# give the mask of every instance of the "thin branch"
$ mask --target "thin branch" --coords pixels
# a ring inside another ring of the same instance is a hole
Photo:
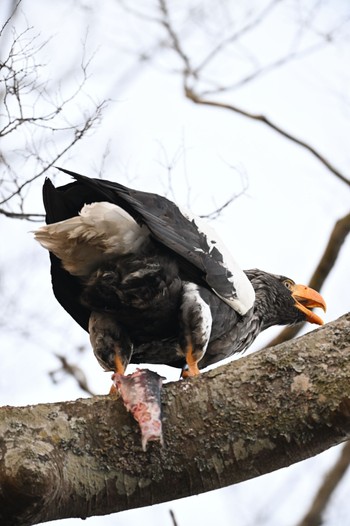
[[[179,38],[175,30],[172,25],[169,12],[168,7],[166,0],[158,0],[160,9],[162,15],[161,24],[163,25],[171,39],[172,46],[173,48],[183,61],[185,66],[185,70],[184,73],[186,77],[189,74],[195,74],[191,64],[188,56],[184,50],[182,46]]]
[[[6,217],[16,219],[21,219],[30,221],[35,222],[41,222],[45,219],[45,215],[44,214],[34,213],[13,212],[0,208],[0,215],[4,215]]]
[[[309,510],[303,518],[298,524],[298,526],[320,526],[323,522],[323,514],[335,490],[341,481],[349,466],[350,462],[350,440],[343,447],[340,457],[326,475],[323,482],[314,499]]]
[[[108,101],[96,102],[83,91],[89,76],[88,71],[93,55],[89,58],[84,57],[85,43],[83,49],[83,57],[80,65],[81,77],[75,87],[66,95],[61,95],[60,88],[55,85],[55,92],[50,94],[51,86],[45,75],[44,65],[36,59],[47,42],[40,42],[38,35],[33,34],[33,29],[28,27],[18,34],[13,26],[12,39],[4,59],[0,64],[0,88],[3,93],[0,136],[5,141],[0,159],[2,170],[0,197],[0,213],[6,217],[36,221],[42,218],[42,214],[34,214],[24,211],[24,200],[30,185],[54,165],[87,134],[101,117],[104,107]],[[76,115],[76,104],[73,112],[74,120],[72,121],[70,109],[83,92],[85,97],[85,104],[91,111],[81,108],[81,115]],[[18,161],[26,163],[31,159],[35,164],[30,169],[32,176],[21,175],[25,171]],[[12,143],[17,145],[16,149],[9,146],[6,152],[6,139],[7,135]],[[15,207],[10,205],[14,200],[16,203]]]
[[[346,238],[350,231],[350,213],[336,222],[331,234],[325,250],[310,280],[309,286],[317,290],[321,290],[323,284],[326,279],[333,268],[342,246]],[[270,347],[291,339],[296,336],[304,325],[305,324],[298,324],[300,325],[286,327],[273,339],[264,347]]]
[[[235,193],[221,205],[214,210],[208,213],[199,216],[202,218],[205,219],[217,219],[227,207],[231,205],[234,201],[245,194],[248,188],[248,181],[246,177],[242,178],[242,188],[239,192]]]
[[[97,106],[94,113],[88,117],[80,128],[77,126],[72,128],[74,135],[69,144],[60,150],[51,161],[45,164],[40,171],[31,177],[27,179],[21,184],[17,186],[16,190],[10,193],[0,202],[0,204],[4,204],[11,200],[14,196],[21,194],[21,191],[27,186],[40,177],[57,163],[61,157],[75,145],[78,141],[82,139],[87,132],[93,125],[95,121],[100,115],[105,105],[105,101]]]
[[[286,64],[304,58],[309,55],[314,53],[324,46],[324,42],[321,42],[306,49],[299,51],[293,51],[261,67],[257,67],[254,71],[250,73],[233,83],[225,86],[221,86],[211,89],[203,90],[201,96],[204,96],[222,93],[239,89],[240,88],[262,76],[268,74]]]
[[[73,377],[76,381],[81,389],[88,394],[92,396],[97,395],[90,388],[88,384],[86,376],[82,369],[78,366],[69,362],[65,356],[57,354],[55,355],[61,363],[61,367],[58,369],[50,372],[49,374],[52,379],[54,383],[57,383],[57,374],[62,372],[67,375]]]
[[[18,0],[17,2],[16,0],[13,2],[13,6],[10,7],[11,11],[11,14],[10,14],[5,22],[0,29],[0,37],[1,37],[6,28],[14,17],[17,11],[20,4],[21,4],[22,0]]]
[[[223,102],[211,100],[203,98],[192,90],[189,86],[185,86],[185,96],[194,103],[228,110],[264,124],[275,131],[282,136],[297,144],[307,150],[316,158],[330,171],[343,182],[350,186],[350,180],[344,175],[321,154],[311,145],[288,132],[265,116],[265,115],[249,112],[235,105]]]
[[[268,4],[251,20],[237,31],[225,38],[211,50],[211,51],[200,63],[194,70],[194,73],[197,74],[207,66],[223,49],[234,42],[238,40],[244,35],[248,33],[254,29],[265,20],[265,19],[282,0],[273,0]]]
[[[177,521],[176,518],[174,511],[171,508],[169,511],[173,526],[179,526]]]

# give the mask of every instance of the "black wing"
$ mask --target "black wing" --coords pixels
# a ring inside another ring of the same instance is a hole
[[[254,294],[251,284],[239,267],[226,265],[216,240],[208,236],[194,220],[187,218],[173,202],[156,194],[130,189],[118,183],[87,177],[68,170],[59,168],[62,171],[72,176],[77,181],[55,189],[50,180],[45,181],[43,191],[44,203],[46,211],[46,220],[48,224],[70,218],[78,214],[84,204],[101,201],[106,201],[117,205],[124,209],[140,224],[146,224],[155,242],[168,248],[178,260],[180,268],[185,278],[214,290],[218,296],[235,308],[243,313],[253,305]],[[57,299],[76,321],[86,329],[89,312],[78,303],[76,293],[81,291],[76,277],[71,276],[60,267],[58,259],[51,255],[52,267],[52,280],[54,292]],[[65,291],[61,290],[63,284]]]

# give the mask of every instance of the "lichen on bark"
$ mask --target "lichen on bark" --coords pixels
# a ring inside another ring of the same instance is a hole
[[[102,396],[71,402],[22,407],[0,407],[0,525],[23,526],[60,518],[99,515],[152,504],[210,490],[254,477],[304,459],[348,438],[350,433],[350,313],[326,326],[296,340],[259,352],[212,370],[197,378],[165,384],[162,395],[164,438],[164,447],[151,442],[146,453],[142,451],[138,426],[117,397]]]

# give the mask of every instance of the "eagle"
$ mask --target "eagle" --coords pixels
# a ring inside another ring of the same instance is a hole
[[[42,189],[47,223],[36,231],[35,236],[39,243],[50,252],[52,285],[55,298],[82,328],[88,331],[95,356],[102,367],[115,373],[119,385],[129,363],[165,364],[181,369],[184,378],[198,375],[200,370],[234,354],[245,351],[253,342],[260,332],[274,325],[290,325],[306,321],[321,325],[323,320],[311,310],[316,307],[326,309],[325,301],[318,292],[287,277],[266,272],[258,269],[242,270],[213,229],[203,221],[161,195],[128,188],[116,182],[87,177],[63,168],[59,169],[73,177],[74,181],[58,188],[47,178]]]

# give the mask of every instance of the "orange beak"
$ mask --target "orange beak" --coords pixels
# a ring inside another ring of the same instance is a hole
[[[298,309],[304,313],[308,322],[313,323],[320,325],[323,325],[324,323],[322,319],[309,309],[316,308],[322,308],[325,313],[326,309],[326,304],[324,299],[318,292],[311,288],[304,285],[298,285],[296,284],[291,287],[292,296],[295,301],[295,305]]]

